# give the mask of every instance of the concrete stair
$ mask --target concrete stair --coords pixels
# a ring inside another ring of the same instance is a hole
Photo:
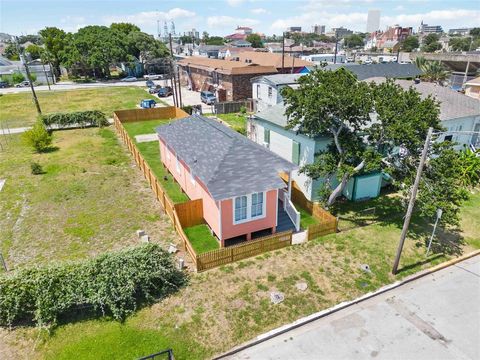
[[[276,232],[281,232],[291,230],[295,232],[295,227],[293,223],[288,215],[284,210],[283,207],[283,203],[280,201],[278,201],[278,221],[276,229]]]

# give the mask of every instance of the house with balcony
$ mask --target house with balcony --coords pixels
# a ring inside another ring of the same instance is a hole
[[[300,215],[291,201],[292,172],[299,167],[215,120],[197,115],[193,115],[157,128],[162,162],[191,200],[202,199],[203,217],[222,247],[229,246],[273,233],[291,230],[298,231],[300,227]],[[283,181],[281,177],[288,177],[288,182]]]

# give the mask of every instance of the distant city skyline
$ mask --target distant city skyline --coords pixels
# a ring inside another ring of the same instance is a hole
[[[163,32],[163,21],[174,21],[178,33],[183,33],[195,28],[201,33],[205,31],[214,35],[226,35],[232,33],[237,25],[253,27],[254,31],[268,34],[279,34],[287,28],[293,26],[301,26],[304,31],[310,31],[315,24],[325,24],[327,33],[332,27],[343,27],[356,31],[365,32],[369,9],[378,9],[381,13],[379,24],[380,30],[396,24],[417,29],[422,20],[430,25],[441,25],[446,32],[451,28],[473,27],[479,25],[480,11],[477,1],[471,0],[409,0],[399,1],[377,0],[282,0],[212,0],[208,2],[188,0],[182,1],[165,0],[157,3],[150,3],[122,0],[105,0],[101,1],[83,0],[0,0],[0,31],[14,35],[31,34],[47,26],[55,26],[71,32],[88,25],[109,25],[113,22],[129,22],[138,25],[142,30],[151,34],[157,34],[157,19],[161,22]]]

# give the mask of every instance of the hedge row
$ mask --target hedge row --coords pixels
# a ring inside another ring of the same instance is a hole
[[[42,122],[48,127],[55,125],[61,128],[64,127],[78,126],[81,127],[90,126],[94,126],[103,127],[108,125],[108,121],[105,114],[103,112],[96,110],[90,111],[81,111],[65,113],[55,113],[43,115],[41,117]]]
[[[176,291],[188,281],[184,272],[176,269],[172,256],[157,245],[146,244],[130,249],[113,253],[107,253],[92,259],[53,265],[23,269],[0,277],[0,326],[10,326],[22,321],[33,321],[39,326],[55,326],[60,315],[67,315],[80,307],[91,307],[95,310],[101,310],[103,315],[107,314],[120,321],[135,311],[138,305],[143,302],[151,302]]]

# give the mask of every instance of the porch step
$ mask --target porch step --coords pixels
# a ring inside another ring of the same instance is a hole
[[[278,205],[278,219],[276,231],[279,232],[287,231],[291,230],[295,231],[295,227],[293,223],[288,215],[283,209],[283,205],[279,200]]]

